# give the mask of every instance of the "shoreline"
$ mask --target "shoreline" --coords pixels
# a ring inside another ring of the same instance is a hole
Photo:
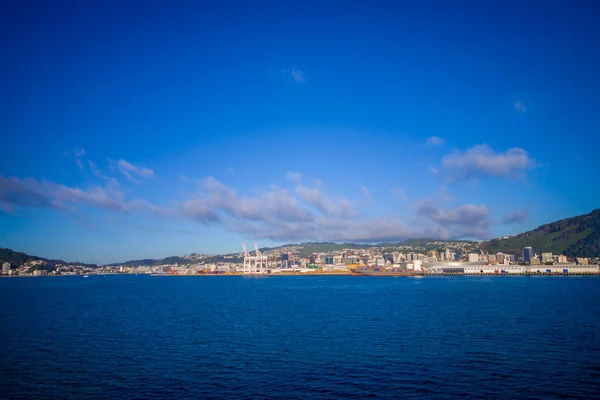
[[[564,277],[573,276],[581,276],[600,277],[600,273],[520,273],[502,274],[486,273],[474,274],[442,273],[415,275],[355,275],[349,272],[347,273],[303,273],[249,274],[226,273],[220,274],[198,274],[194,275],[172,274],[139,274],[117,273],[108,273],[88,274],[88,279],[93,276],[119,275],[126,276],[132,276],[169,277],[242,277],[249,278],[286,277],[318,276],[322,277],[339,276],[354,276],[383,278],[381,277],[402,278],[444,277],[460,276],[463,277],[495,277],[524,276],[540,277],[547,276],[560,276]],[[22,275],[0,276],[0,279],[5,278],[29,278],[52,277],[79,277],[83,278],[84,274],[70,275]]]

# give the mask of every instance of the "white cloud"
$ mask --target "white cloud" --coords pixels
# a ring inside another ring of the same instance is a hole
[[[429,170],[432,174],[437,174],[439,173],[439,169],[435,167],[431,166],[430,165]]]
[[[143,167],[139,167],[132,164],[122,159],[115,162],[111,159],[111,163],[115,163],[118,169],[130,180],[137,183],[140,182],[135,178],[153,178],[154,174],[153,170]]]
[[[297,182],[301,180],[302,176],[300,173],[289,171],[291,172],[287,172],[286,177],[287,175],[287,179],[293,182]]]
[[[324,214],[332,216],[339,216],[347,218],[352,218],[355,214],[353,206],[348,199],[342,197],[334,199],[322,190],[319,188],[310,188],[300,185],[295,188],[296,192],[303,200],[312,205],[317,209]]]
[[[456,208],[445,209],[439,208],[433,200],[426,200],[418,205],[417,210],[417,215],[423,219],[433,224],[433,230],[439,236],[443,238],[473,238],[484,239],[490,237],[489,228],[491,225],[488,208],[482,205],[467,204]]]
[[[241,194],[232,187],[210,176],[200,180],[193,195],[180,192],[180,198],[172,201],[170,206],[160,206],[146,200],[127,197],[116,179],[104,175],[93,162],[88,162],[91,170],[102,183],[78,187],[67,186],[55,182],[39,181],[32,179],[6,178],[0,174],[0,212],[11,213],[21,208],[53,208],[77,217],[90,206],[112,213],[141,213],[167,216],[204,224],[211,224],[254,239],[267,239],[283,241],[306,240],[349,241],[369,242],[396,241],[414,237],[486,237],[489,224],[487,207],[476,205],[466,205],[455,208],[440,208],[432,200],[419,205],[416,215],[420,218],[408,224],[396,218],[373,218],[357,213],[354,204],[344,197],[327,193],[322,183],[315,187],[297,185],[290,189],[271,187],[248,194]],[[404,192],[398,188],[393,190],[398,197],[405,197]],[[371,192],[365,187],[360,187],[366,197]]]
[[[427,138],[426,143],[430,146],[440,146],[446,143],[446,140],[440,137],[436,136],[432,136],[432,137]]]
[[[465,152],[458,151],[452,154],[445,156],[442,160],[442,167],[448,174],[452,181],[465,180],[481,176],[486,176],[506,178],[517,178],[522,176],[524,171],[534,166],[534,162],[525,150],[520,148],[512,148],[503,153],[494,151],[492,148],[485,144],[473,146]]]
[[[289,73],[290,77],[294,80],[293,81],[299,84],[304,84],[305,82],[305,75],[303,71],[298,69],[293,69],[289,71]]]
[[[526,112],[528,108],[527,107],[522,101],[518,100],[514,102],[514,106],[515,110],[520,111],[518,112],[524,113]]]
[[[74,206],[79,204],[90,205],[109,211],[122,213],[141,210],[147,208],[156,211],[161,209],[142,200],[127,201],[117,181],[110,179],[105,186],[91,185],[86,188],[71,187],[50,181],[39,181],[29,178],[24,179],[12,178],[7,178],[0,175],[0,208],[7,212],[13,212],[17,209],[22,207],[53,208],[65,211],[75,211]]]

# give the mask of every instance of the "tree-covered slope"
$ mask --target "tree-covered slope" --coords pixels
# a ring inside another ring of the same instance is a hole
[[[587,257],[600,257],[600,209],[597,209],[588,214],[565,219],[543,225],[534,230],[530,231],[505,239],[494,239],[481,245],[483,249],[491,253],[499,252],[512,253],[518,253],[524,246],[532,246],[536,252],[551,252],[555,254],[564,254],[568,256]]]

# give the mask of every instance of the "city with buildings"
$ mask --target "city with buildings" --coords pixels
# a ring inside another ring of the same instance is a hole
[[[538,254],[533,247],[524,247],[520,254],[487,254],[471,242],[438,242],[432,241],[427,243],[427,248],[419,245],[392,245],[356,246],[331,250],[315,251],[307,255],[305,245],[288,245],[272,249],[259,249],[257,245],[250,252],[244,244],[241,253],[222,256],[203,255],[195,253],[181,257],[172,257],[161,260],[155,260],[150,264],[138,265],[134,262],[97,266],[70,264],[62,265],[42,260],[30,260],[19,266],[4,262],[2,268],[2,276],[47,276],[109,274],[149,274],[158,276],[227,275],[348,275],[357,270],[368,270],[374,273],[413,272],[423,275],[524,274],[599,274],[598,258],[568,258],[564,255],[545,252]]]

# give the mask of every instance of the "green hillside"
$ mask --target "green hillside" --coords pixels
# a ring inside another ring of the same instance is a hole
[[[512,253],[519,253],[524,246],[532,246],[536,252],[551,252],[555,254],[564,254],[571,257],[600,257],[600,209],[597,209],[588,214],[565,219],[540,226],[536,229],[505,239],[495,239],[481,244],[481,248],[491,253],[499,252]]]
[[[42,258],[28,255],[24,253],[20,252],[16,252],[10,249],[4,248],[0,248],[0,262],[8,262],[14,265],[18,266],[22,265],[28,261],[37,260],[47,260]]]

